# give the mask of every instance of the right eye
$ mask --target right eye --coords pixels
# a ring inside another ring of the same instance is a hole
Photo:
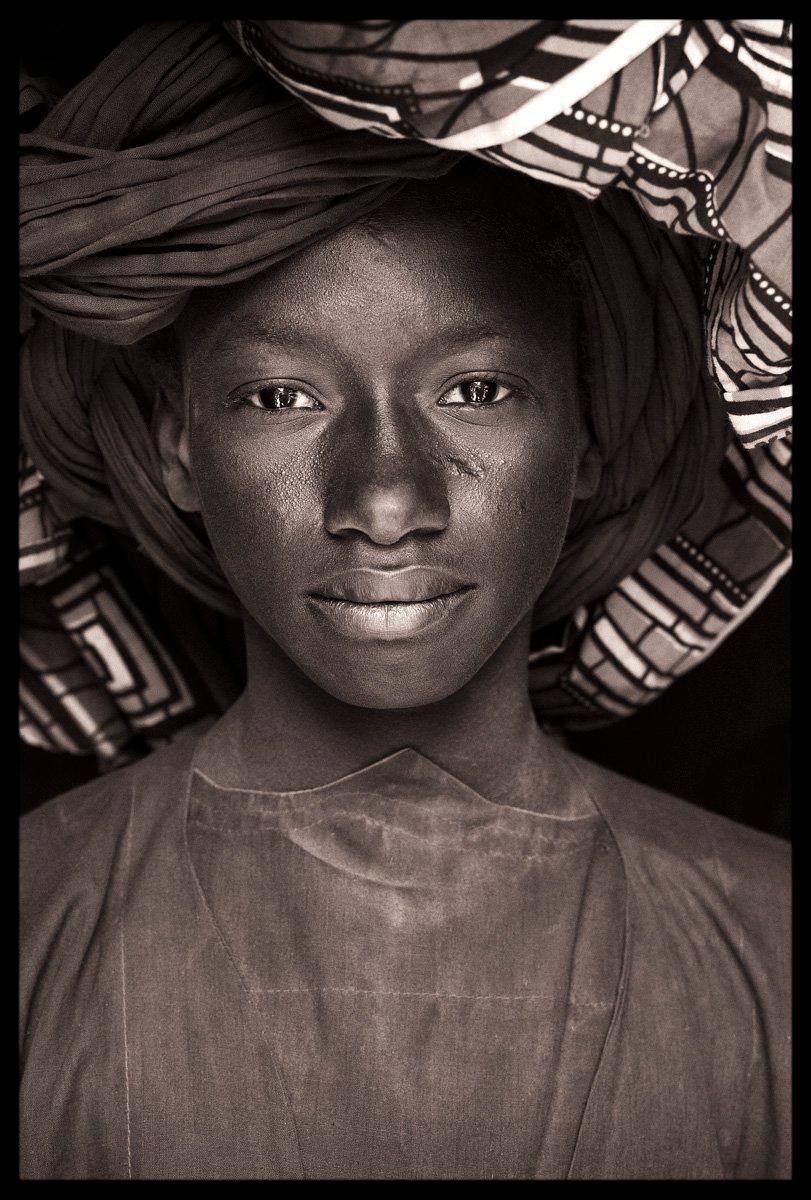
[[[301,389],[286,385],[274,385],[254,389],[239,396],[237,402],[252,407],[270,411],[298,409],[322,410],[323,406],[317,399]]]

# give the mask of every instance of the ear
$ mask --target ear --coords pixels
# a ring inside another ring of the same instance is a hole
[[[602,464],[596,443],[592,438],[584,422],[581,431],[579,450],[580,456],[575,483],[575,499],[580,500],[590,498],[597,491],[600,481],[602,470]]]
[[[182,399],[168,396],[162,388],[157,393],[152,420],[152,428],[160,460],[163,480],[168,493],[175,506],[186,512],[200,512],[200,504],[190,465],[189,432]]]

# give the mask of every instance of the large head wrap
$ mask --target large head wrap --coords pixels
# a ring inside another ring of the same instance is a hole
[[[243,280],[382,205],[407,180],[437,176],[452,168],[457,157],[418,143],[338,130],[284,97],[213,27],[199,23],[159,23],[137,31],[53,109],[34,134],[23,137],[21,265],[22,288],[37,315],[24,344],[22,363],[22,430],[26,446],[36,465],[73,511],[131,531],[164,571],[208,603],[229,611],[234,601],[203,538],[172,506],[164,490],[149,427],[153,385],[134,344],[175,320],[193,289]],[[595,204],[556,191],[553,202],[566,205],[582,240],[585,314],[590,350],[590,420],[604,471],[597,496],[577,504],[565,550],[537,612],[539,623],[550,622],[606,591],[680,527],[701,499],[704,480],[722,458],[727,424],[702,365],[698,266],[688,243],[655,230],[628,198],[616,194]],[[550,193],[538,185],[539,223]]]

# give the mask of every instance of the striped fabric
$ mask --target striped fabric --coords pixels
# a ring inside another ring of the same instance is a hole
[[[530,656],[530,676],[534,702],[541,716],[569,729],[589,729],[603,723],[609,713],[615,718],[626,716],[653,700],[676,679],[700,663],[756,608],[790,566],[791,522],[791,461],[790,436],[747,451],[734,441],[730,446],[721,472],[709,488],[699,509],[670,543],[660,548],[608,596],[573,614],[562,647],[547,646],[541,633]]]
[[[788,386],[791,309],[790,293],[791,29],[784,21],[579,20],[561,21],[229,21],[225,26],[260,66],[328,120],[348,128],[364,128],[386,136],[418,138],[443,148],[468,152],[595,198],[610,184],[629,189],[651,218],[674,231],[712,239],[708,329],[708,361],[742,445],[752,446],[790,428]]]
[[[21,449],[19,475],[19,571],[21,584],[45,581],[70,559],[71,543],[71,529],[51,509],[48,502],[48,489],[41,475],[31,462],[25,451]]]
[[[607,596],[573,614],[562,630],[536,632],[530,658],[531,691],[540,719],[550,727],[589,728],[635,712],[704,658],[761,602],[790,565],[790,337],[792,310],[790,264],[791,28],[784,20],[710,21],[580,19],[563,21],[229,21],[224,26],[257,64],[332,123],[461,150],[595,198],[609,185],[627,188],[653,220],[676,232],[703,239],[707,363],[735,432],[723,468],[686,526]],[[46,485],[30,462],[22,460],[20,501],[21,569],[27,597],[23,627],[21,734],[32,745],[97,755],[103,765],[142,752],[218,706],[180,646],[121,578],[96,534],[90,547],[57,515]],[[228,648],[211,636],[205,653],[227,665]],[[48,101],[33,85],[25,92],[29,106]]]
[[[167,639],[151,611],[147,619],[131,581],[121,575],[104,540],[73,528],[67,555],[61,537],[53,536],[51,556],[40,539],[36,555],[29,555],[23,542],[24,579],[37,585],[27,587],[21,634],[20,730],[24,741],[41,748],[95,754],[102,763],[116,766],[130,757],[126,748],[140,747],[142,751],[164,743],[175,732],[212,709],[211,699],[197,677],[167,646]],[[36,469],[27,462],[28,498],[36,494],[41,502],[27,512],[41,517],[48,512],[47,489]]]

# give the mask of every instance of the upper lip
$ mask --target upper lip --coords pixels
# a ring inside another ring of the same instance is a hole
[[[337,573],[324,580],[309,591],[309,595],[323,598],[370,604],[383,603],[415,603],[454,593],[474,586],[470,582],[447,570],[418,565],[396,568],[356,568]]]

